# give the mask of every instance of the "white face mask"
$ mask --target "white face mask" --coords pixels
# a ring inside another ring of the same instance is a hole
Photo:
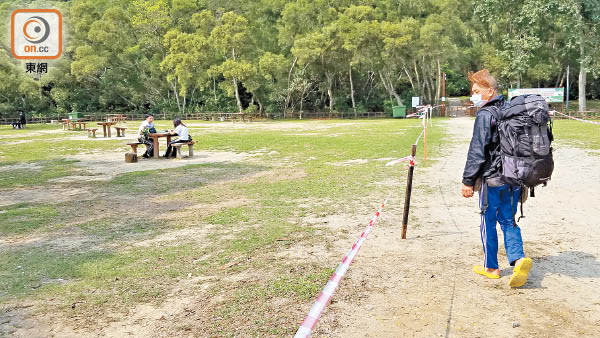
[[[473,94],[470,98],[470,100],[474,105],[478,107],[482,107],[486,102],[487,101],[484,101],[481,94]]]

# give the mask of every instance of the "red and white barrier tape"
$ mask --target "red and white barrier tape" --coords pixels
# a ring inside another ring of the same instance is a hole
[[[386,167],[393,166],[402,162],[407,161],[408,161],[410,166],[415,166],[416,163],[416,159],[413,157],[409,155],[409,156],[388,162],[386,165]]]
[[[369,224],[364,231],[338,266],[336,270],[311,308],[308,314],[294,336],[294,338],[304,338],[309,337],[317,323],[321,315],[337,288],[339,284],[349,268],[350,265],[357,254],[361,246],[368,236],[376,222],[380,216],[383,209],[390,197],[388,196],[378,210],[374,217],[370,220]]]
[[[415,145],[418,145],[420,140],[423,136],[426,130],[426,127],[424,127],[421,133],[417,139],[415,143]]]
[[[557,111],[553,111],[554,113],[558,113],[558,114],[566,117],[570,119],[582,122],[596,125],[600,125],[600,122],[596,122],[582,119],[570,116],[563,113]]]

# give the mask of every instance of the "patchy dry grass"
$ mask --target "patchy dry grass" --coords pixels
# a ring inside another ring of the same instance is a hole
[[[52,204],[16,204],[0,209],[0,221],[9,220],[9,224],[0,226],[0,233],[9,235],[10,242],[0,242],[0,254],[5,264],[0,265],[0,306],[9,312],[13,305],[26,300],[35,305],[28,313],[39,323],[59,322],[83,332],[99,332],[109,322],[132,316],[137,306],[148,303],[158,310],[165,300],[202,298],[202,310],[193,316],[187,312],[176,315],[168,331],[174,334],[194,329],[212,336],[280,336],[292,334],[302,314],[300,305],[309,303],[325,283],[341,254],[332,250],[331,244],[338,236],[333,229],[318,222],[330,215],[364,215],[371,203],[386,194],[378,183],[395,178],[406,179],[403,167],[385,168],[386,159],[406,156],[420,131],[420,122],[415,120],[384,120],[380,121],[313,121],[230,125],[192,122],[191,133],[197,141],[196,152],[225,151],[253,154],[242,162],[197,164],[162,170],[142,170],[118,175],[107,181],[56,183],[52,178],[90,174],[78,161],[63,161],[64,156],[82,152],[98,153],[124,148],[123,141],[79,141],[60,139],[72,135],[67,132],[41,134],[53,130],[46,126],[28,126],[27,132],[40,132],[39,136],[26,136],[0,128],[2,140],[20,141],[35,137],[34,142],[15,143],[0,155],[7,173],[0,172],[0,179],[10,182],[16,177],[33,177],[22,186],[39,189],[67,189],[75,187],[89,191],[88,197]],[[282,254],[294,247],[311,247],[324,243],[323,260],[310,259],[287,261]],[[435,127],[429,130],[430,157],[435,157],[445,131]],[[20,329],[10,321],[0,328],[13,333]],[[13,191],[18,185],[7,183],[0,191]],[[167,128],[168,122],[158,122],[159,128]],[[345,237],[344,224],[336,224]],[[70,319],[75,308],[79,320]],[[303,221],[308,217],[316,219],[310,223]]]

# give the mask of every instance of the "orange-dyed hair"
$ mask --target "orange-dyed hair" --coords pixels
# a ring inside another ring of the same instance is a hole
[[[497,81],[489,72],[486,68],[475,73],[471,72],[468,73],[468,78],[471,83],[471,89],[473,86],[476,82],[480,87],[491,88],[497,91],[498,87]]]

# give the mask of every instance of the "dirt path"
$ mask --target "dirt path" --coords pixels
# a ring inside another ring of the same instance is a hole
[[[600,157],[557,142],[555,155],[556,167],[553,180],[547,188],[538,189],[536,199],[531,199],[525,207],[526,218],[520,222],[527,255],[533,258],[534,266],[528,283],[522,289],[512,289],[507,285],[511,272],[504,254],[501,232],[498,227],[500,246],[499,259],[503,278],[494,281],[472,274],[472,266],[483,262],[479,229],[479,218],[476,199],[466,200],[459,196],[460,182],[472,126],[471,119],[455,119],[447,122],[452,139],[447,141],[448,148],[441,151],[448,156],[439,160],[432,168],[416,170],[416,185],[427,192],[414,194],[408,241],[400,240],[403,197],[397,194],[384,214],[384,218],[366,242],[318,326],[314,337],[565,337],[600,336],[600,260],[600,229],[597,224],[600,214],[598,203],[600,195]]]

